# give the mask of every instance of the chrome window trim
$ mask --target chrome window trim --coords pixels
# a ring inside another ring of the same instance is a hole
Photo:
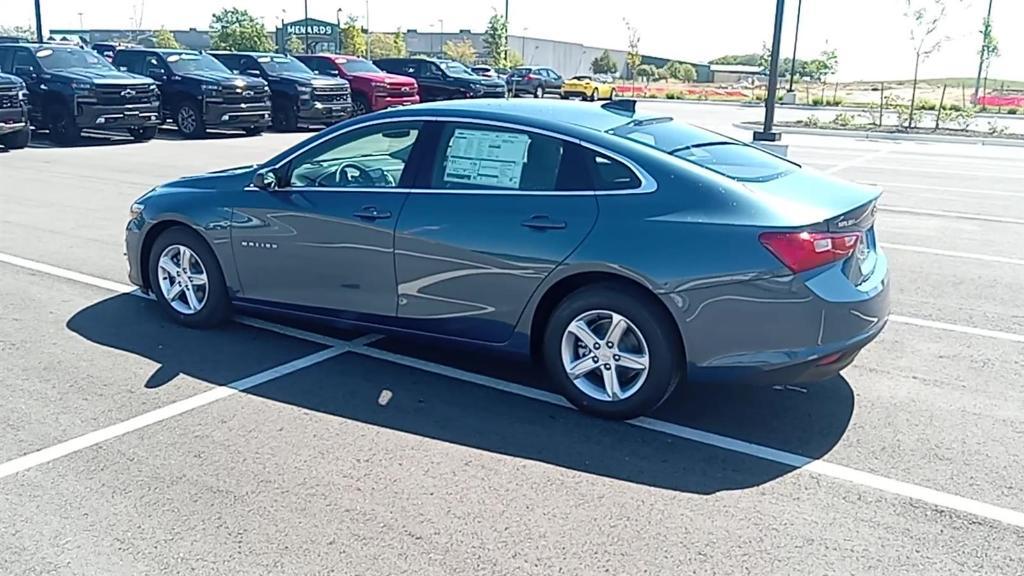
[[[654,193],[657,189],[657,183],[650,174],[635,162],[617,153],[586,141],[570,137],[544,129],[508,122],[461,117],[417,116],[383,118],[359,124],[342,130],[328,138],[310,143],[272,166],[276,170],[312,148],[356,130],[382,124],[412,122],[453,122],[513,129],[539,134],[581,146],[609,157],[626,165],[640,181],[640,187],[622,190],[577,191],[535,191],[456,189],[390,188],[386,187],[374,188],[333,188],[307,187],[283,188],[279,190],[340,191],[391,191],[402,190],[406,193],[425,194],[442,194],[447,193],[495,195],[617,195]]]

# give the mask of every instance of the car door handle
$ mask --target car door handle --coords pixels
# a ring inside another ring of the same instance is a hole
[[[566,222],[562,221],[552,220],[548,215],[536,215],[522,222],[521,225],[528,228],[540,230],[559,229],[566,229]]]
[[[352,215],[358,218],[368,220],[377,220],[390,218],[393,214],[389,211],[383,210],[379,210],[375,207],[367,206],[356,212]]]

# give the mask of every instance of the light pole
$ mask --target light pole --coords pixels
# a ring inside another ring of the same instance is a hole
[[[440,27],[439,38],[440,51],[443,55],[444,45],[444,20],[439,18],[438,22]]]
[[[35,0],[35,16],[36,36],[36,40],[39,44],[43,42],[42,21],[41,13],[40,0]]]
[[[335,53],[341,53],[342,46],[341,23],[341,17],[342,11],[339,7],[336,11],[336,40]]]
[[[795,33],[794,38],[793,54],[791,62],[789,85],[787,92],[793,93],[794,89],[794,84],[798,39],[802,8],[802,0],[798,0],[798,8]]]
[[[974,91],[973,103],[977,105],[983,70],[985,62],[986,52],[986,47],[989,35],[991,34],[991,26],[992,0],[989,0],[986,19],[983,25],[982,36],[982,45],[979,54],[979,63],[977,76]]]
[[[768,89],[763,130],[753,132],[753,138],[754,142],[776,142],[781,139],[781,135],[773,131],[775,104],[778,87],[778,79],[779,57],[785,0],[777,0],[770,66],[769,70]]]
[[[366,59],[370,61],[370,33],[371,35],[370,26],[370,4],[369,0],[366,0],[365,5],[366,34]]]
[[[504,15],[506,28],[505,32],[504,43],[504,57],[505,65],[508,66],[509,58],[509,0],[505,0],[505,10]]]
[[[80,23],[80,30],[84,30],[84,19],[83,17],[84,13],[82,12],[77,12],[78,15]]]
[[[525,63],[526,53],[525,47],[526,45],[526,35],[529,27],[524,27],[522,34],[522,42],[521,55]]]
[[[304,40],[305,48],[304,52],[308,54],[310,52],[309,37],[309,27],[308,4],[308,0],[304,0],[304,24],[303,29],[305,41]]]

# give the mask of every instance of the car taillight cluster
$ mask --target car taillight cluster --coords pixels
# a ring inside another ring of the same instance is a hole
[[[812,269],[844,259],[854,253],[862,239],[862,234],[858,232],[833,233],[803,231],[805,232],[764,232],[759,237],[760,242],[788,268],[796,273]]]

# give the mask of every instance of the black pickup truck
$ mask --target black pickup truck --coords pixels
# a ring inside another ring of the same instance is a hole
[[[234,74],[208,53],[184,50],[128,48],[117,50],[112,63],[122,70],[149,77],[159,84],[165,118],[173,119],[180,132],[189,139],[204,136],[208,128],[227,129],[241,129],[248,135],[261,134],[271,121],[270,90],[265,80]]]
[[[72,46],[21,43],[0,45],[0,71],[16,75],[25,82],[29,95],[31,123],[38,128],[48,130],[52,140],[63,145],[73,145],[79,138],[83,129],[124,130],[137,140],[144,141],[154,138],[159,124],[160,96],[155,83],[150,79],[121,72],[93,51]]]
[[[23,149],[29,144],[31,130],[28,117],[28,93],[23,82],[17,77],[0,73],[0,145],[8,149]]]
[[[415,79],[418,83],[420,100],[424,102],[468,98],[505,98],[507,91],[504,81],[496,78],[486,78],[477,75],[461,63],[450,60],[419,58],[386,58],[374,60],[375,65],[388,73],[407,76]]]
[[[272,124],[276,131],[294,131],[300,126],[323,126],[330,125],[350,117],[352,113],[351,88],[346,80],[318,76],[297,59],[287,55],[268,53],[209,52],[214,57],[234,73],[263,79],[269,84],[272,102]]]

